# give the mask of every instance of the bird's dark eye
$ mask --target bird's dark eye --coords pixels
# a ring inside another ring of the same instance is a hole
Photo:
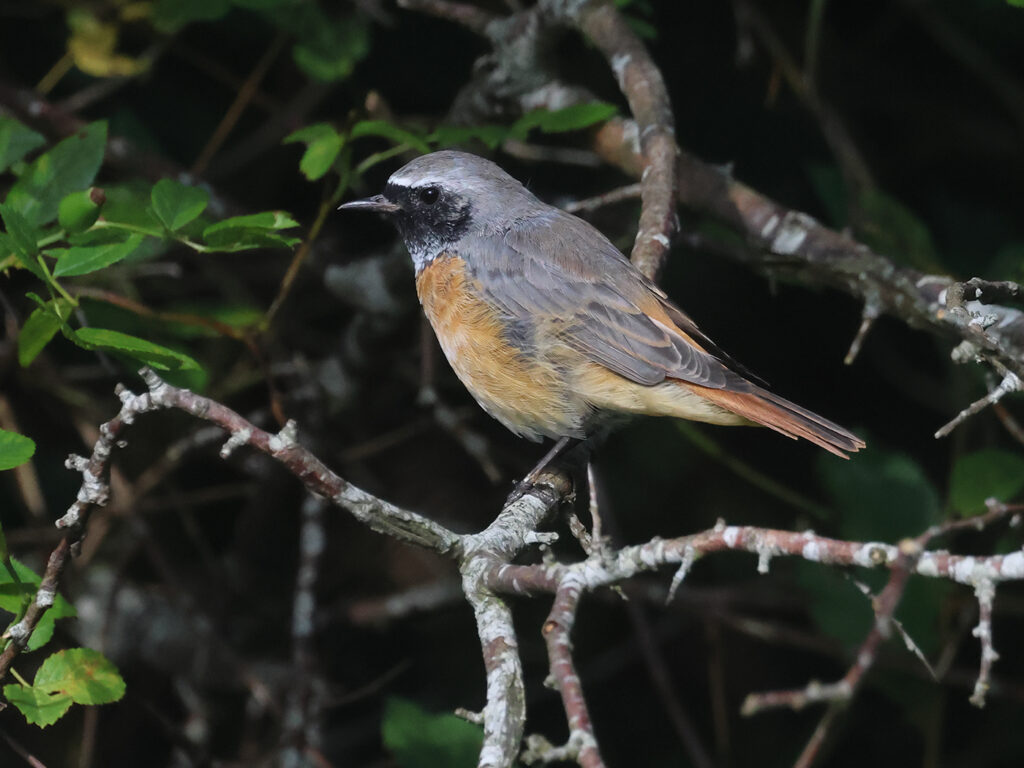
[[[437,201],[439,197],[439,192],[438,187],[430,186],[419,190],[418,197],[421,202],[427,205],[431,205]]]

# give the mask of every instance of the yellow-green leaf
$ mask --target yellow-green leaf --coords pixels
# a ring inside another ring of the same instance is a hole
[[[59,651],[48,657],[43,663],[36,674],[33,687],[43,691],[67,695],[76,703],[86,705],[97,705],[109,703],[119,700],[125,692],[125,684],[115,666],[99,652],[86,648],[74,648]]]

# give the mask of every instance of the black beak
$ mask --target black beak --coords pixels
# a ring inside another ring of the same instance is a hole
[[[375,196],[362,200],[353,201],[340,205],[338,210],[363,210],[374,211],[387,214],[392,214],[400,210],[401,206],[388,200],[382,195],[375,195]]]

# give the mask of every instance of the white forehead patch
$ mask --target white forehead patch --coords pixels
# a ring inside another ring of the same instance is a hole
[[[396,172],[389,178],[388,183],[401,187],[408,188],[431,185],[432,184],[439,185],[443,183],[444,179],[436,173],[425,173],[421,171],[403,169]]]

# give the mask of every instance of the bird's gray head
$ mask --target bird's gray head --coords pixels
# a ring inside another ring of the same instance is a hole
[[[455,151],[439,151],[416,158],[394,173],[388,180],[384,194],[342,205],[341,209],[374,210],[388,214],[398,226],[418,272],[443,251],[454,248],[465,235],[484,235],[502,232],[513,222],[545,208],[523,185],[489,160],[467,153]]]

